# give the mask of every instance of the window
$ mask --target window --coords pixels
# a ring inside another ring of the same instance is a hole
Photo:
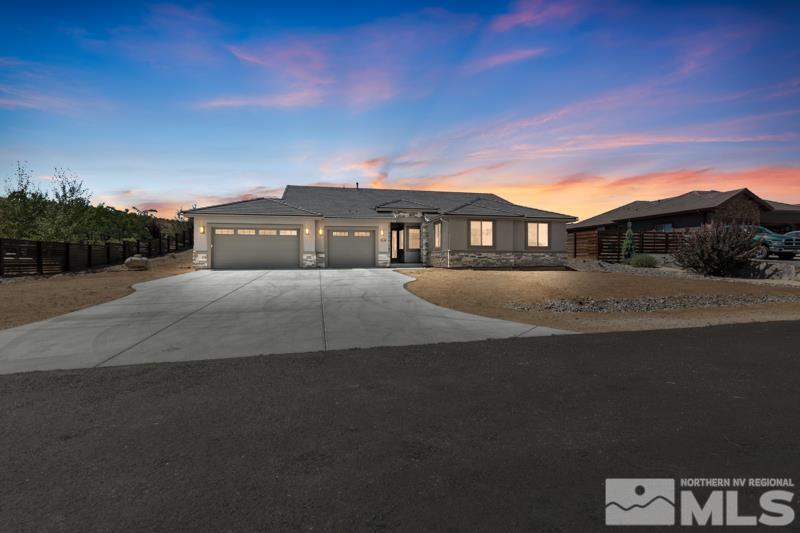
[[[654,231],[668,233],[672,233],[674,228],[672,223],[667,223],[663,224],[658,224],[653,227]]]
[[[337,237],[345,237],[349,236],[349,232],[345,231],[332,231],[332,236]]]
[[[549,223],[539,223],[529,222],[527,225],[527,247],[549,247]]]
[[[442,226],[441,222],[434,224],[434,249],[441,249],[441,238]]]
[[[408,250],[416,250],[420,249],[420,228],[408,228]]]
[[[266,236],[276,236],[279,232],[275,229],[260,229],[258,232],[259,235]]]
[[[354,234],[355,237],[369,237],[371,236],[371,232],[367,231],[355,231]]]
[[[483,221],[475,220],[470,221],[470,246],[477,247],[493,247],[493,222],[484,220]]]
[[[225,228],[215,228],[214,233],[216,235],[231,235],[235,234],[233,229]]]
[[[297,230],[295,229],[281,229],[283,230],[279,230],[279,235],[284,236],[297,236]]]
[[[248,236],[252,235],[256,235],[256,230],[254,229],[238,229],[237,232],[238,235],[248,235]]]

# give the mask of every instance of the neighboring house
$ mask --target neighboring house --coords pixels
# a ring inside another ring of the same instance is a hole
[[[800,227],[800,205],[792,205],[763,199],[745,188],[725,192],[715,191],[692,191],[675,197],[652,201],[636,201],[568,226],[566,231],[573,233],[596,231],[626,231],[629,223],[635,232],[647,232],[651,231],[668,233],[696,228],[715,220],[752,222],[777,231],[789,231]]]
[[[566,223],[574,221],[575,217],[513,204],[493,194],[453,192],[304,186],[289,185],[281,198],[261,198],[189,210],[184,213],[194,219],[194,263],[197,268],[215,268],[219,269],[387,267],[394,264],[421,264],[442,267],[529,267],[562,265],[566,255]]]

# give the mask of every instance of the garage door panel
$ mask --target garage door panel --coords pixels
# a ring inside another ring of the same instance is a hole
[[[355,229],[332,230],[328,232],[328,266],[335,268],[367,268],[375,266],[375,232],[371,230]]]
[[[255,228],[217,228],[214,234],[212,259],[214,269],[289,269],[299,267],[299,232],[295,230]]]

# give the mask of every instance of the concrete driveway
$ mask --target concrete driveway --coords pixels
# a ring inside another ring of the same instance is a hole
[[[435,306],[413,295],[403,287],[409,277],[387,269],[357,269],[353,270],[269,271],[199,271],[135,285],[136,292],[124,298],[52,319],[0,332],[0,373],[222,358],[367,347],[404,345],[562,334],[569,332],[471,315]]]

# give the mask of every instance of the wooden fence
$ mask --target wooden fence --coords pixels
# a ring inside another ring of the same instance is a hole
[[[0,238],[0,277],[53,274],[89,270],[123,263],[130,256],[138,254],[148,257],[154,257],[192,248],[192,234],[188,231],[176,235],[142,241],[124,241],[120,243],[90,244],[81,244]]]
[[[598,260],[609,262],[621,262],[623,258],[622,253],[622,247],[625,237],[625,232],[588,230],[584,231],[568,232],[567,239],[567,249],[571,257]],[[637,254],[672,254],[683,241],[683,233],[668,233],[648,231],[634,233],[635,250]]]

